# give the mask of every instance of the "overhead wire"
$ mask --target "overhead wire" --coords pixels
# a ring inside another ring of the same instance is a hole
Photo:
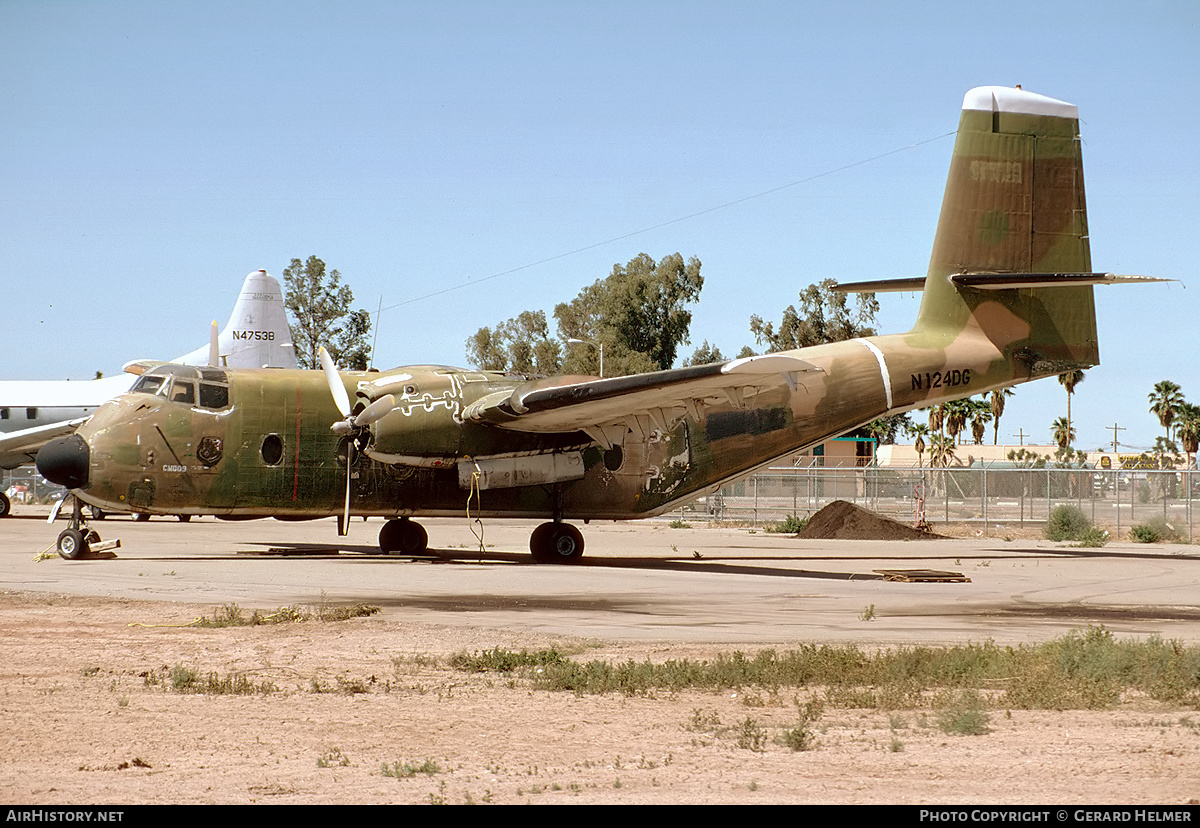
[[[585,252],[643,234],[732,207],[851,169],[955,135],[956,130],[890,150],[791,182],[636,230],[476,279],[470,279],[451,286],[392,304],[377,311],[377,320],[382,311],[394,309],[510,275]]]

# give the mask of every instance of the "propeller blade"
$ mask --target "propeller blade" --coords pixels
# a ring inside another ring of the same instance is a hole
[[[333,397],[336,404],[343,417],[349,416],[351,409],[348,394],[332,359],[322,345],[319,349],[319,358]]]
[[[368,426],[381,419],[393,410],[395,403],[394,395],[388,394],[373,402],[358,414],[351,418],[351,423],[356,427],[363,427]]]
[[[214,320],[211,324],[208,363],[208,367],[216,368],[220,366],[219,341],[218,323]]]
[[[344,536],[348,535],[351,487],[351,464],[353,448],[353,440],[346,445],[347,459],[346,486],[343,519],[339,528],[339,534]]]

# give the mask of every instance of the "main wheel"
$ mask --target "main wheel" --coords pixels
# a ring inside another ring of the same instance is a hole
[[[538,526],[530,536],[530,549],[534,560],[539,563],[574,563],[579,561],[583,556],[584,542],[581,532],[573,525],[557,522],[550,522]]]
[[[407,518],[387,521],[382,528],[379,537],[380,550],[386,554],[413,555],[421,555],[427,551],[428,543],[427,531],[419,524]]]
[[[8,517],[11,513],[11,502],[4,492],[0,492],[0,518]]]
[[[66,529],[58,536],[57,547],[58,554],[64,559],[75,560],[89,551],[89,545],[84,533],[77,529]]]

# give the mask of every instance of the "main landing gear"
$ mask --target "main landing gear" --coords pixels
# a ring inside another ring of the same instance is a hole
[[[554,521],[541,524],[533,532],[530,539],[530,548],[534,561],[538,563],[577,563],[583,556],[584,542],[581,531],[571,524]]]
[[[534,561],[538,563],[550,563],[569,564],[578,562],[582,558],[584,547],[584,539],[579,529],[572,525],[558,521],[552,521],[539,525],[530,536],[530,549]],[[420,556],[428,553],[428,536],[426,530],[419,524],[406,517],[386,521],[379,534],[379,549],[382,554],[404,556]]]
[[[381,529],[379,537],[379,546],[382,553],[400,555],[422,555],[427,552],[428,544],[428,536],[426,530],[419,524],[406,517],[387,521]]]

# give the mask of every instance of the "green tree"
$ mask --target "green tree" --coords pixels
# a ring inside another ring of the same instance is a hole
[[[787,306],[778,327],[756,315],[751,317],[750,328],[758,343],[766,348],[767,353],[781,351],[874,335],[876,332],[873,325],[880,306],[873,293],[856,294],[856,307],[852,310],[848,302],[847,294],[836,291],[837,280],[826,279],[818,284],[810,285],[800,292],[798,306]]]
[[[703,283],[700,261],[694,257],[685,261],[678,252],[657,261],[643,252],[625,265],[614,265],[611,275],[584,288],[573,300],[558,304],[553,311],[557,326],[557,342],[549,338],[544,312],[525,312],[493,329],[482,328],[467,341],[467,358],[478,367],[504,366],[508,370],[527,370],[530,365],[536,373],[599,374],[599,345],[604,347],[604,376],[611,377],[672,368],[680,345],[689,341],[691,311],[686,307],[698,300]],[[564,347],[572,339],[586,343]]]
[[[617,376],[671,368],[675,362],[679,346],[688,342],[692,315],[687,306],[698,301],[703,284],[700,260],[694,257],[685,261],[679,253],[669,255],[657,262],[647,254],[642,253],[624,265],[614,265],[611,275],[587,287],[571,302],[558,304],[554,311],[560,337],[604,344],[605,376]],[[568,350],[563,366],[565,373],[598,373],[598,348],[577,347]]]
[[[990,408],[993,419],[994,428],[993,433],[993,445],[996,445],[998,440],[998,431],[1001,417],[1005,409],[1005,404],[1007,397],[1013,396],[1015,392],[1009,388],[1001,388],[991,392],[989,400]]]
[[[1067,393],[1067,414],[1066,418],[1068,427],[1072,425],[1071,404],[1075,387],[1085,379],[1085,371],[1078,369],[1070,371],[1061,374],[1057,377],[1060,383],[1065,389]]]
[[[926,446],[925,437],[930,434],[929,427],[924,424],[916,423],[910,424],[907,428],[907,433],[911,436],[915,436],[914,445],[914,449],[918,455],[918,467],[923,465],[923,456]]]
[[[1193,464],[1193,457],[1200,448],[1200,406],[1185,402],[1180,405],[1174,421],[1176,434],[1187,456],[1187,467],[1191,468]]]
[[[1152,393],[1148,395],[1150,406],[1149,411],[1159,419],[1160,424],[1164,427],[1166,440],[1170,442],[1171,426],[1177,412],[1184,401],[1180,386],[1168,380],[1163,380],[1156,384]]]
[[[945,429],[954,445],[959,445],[958,436],[965,429],[970,413],[970,401],[965,399],[944,402],[945,422]]]
[[[971,399],[970,404],[970,420],[973,440],[976,445],[982,445],[986,430],[986,424],[991,421],[992,415],[989,401],[985,399],[981,400]]]
[[[530,374],[551,375],[559,372],[562,360],[560,343],[550,338],[545,313],[539,310],[523,312],[516,317],[498,324],[494,330],[486,327],[480,329],[466,342],[467,356],[473,365],[484,370],[507,371]]]
[[[872,421],[852,432],[853,436],[863,437],[876,440],[880,445],[893,445],[901,432],[910,432],[912,425],[911,416],[906,413],[895,415],[885,416]]]
[[[1051,429],[1053,439],[1060,449],[1064,449],[1073,444],[1076,436],[1067,419],[1063,417],[1059,417],[1053,423]]]
[[[314,255],[305,260],[293,259],[284,271],[285,301],[298,364],[303,368],[314,369],[319,367],[318,350],[323,344],[337,364],[350,370],[365,370],[369,364],[371,348],[369,341],[371,322],[370,313],[364,310],[352,310],[353,294],[348,285],[344,284],[337,270],[327,271],[325,263]]]
[[[708,340],[704,340],[703,344],[695,349],[691,357],[684,361],[684,367],[696,365],[703,365],[712,363],[725,361],[727,358],[723,355],[718,347],[709,344]]]
[[[931,434],[930,442],[931,467],[948,467],[957,460],[955,452],[955,446],[952,440],[943,434]]]

